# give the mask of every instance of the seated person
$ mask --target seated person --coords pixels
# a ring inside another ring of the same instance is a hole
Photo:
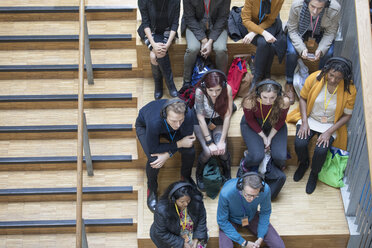
[[[191,177],[191,172],[195,157],[195,152],[193,144],[195,140],[195,136],[193,132],[194,122],[194,118],[193,111],[188,111],[185,102],[177,98],[167,100],[161,100],[153,101],[141,108],[135,124],[137,136],[146,155],[148,160],[146,166],[146,173],[148,181],[147,203],[150,210],[153,212],[157,203],[157,191],[158,187],[157,178],[160,169],[171,156],[178,151],[181,153],[181,175],[183,179],[191,183],[195,184]],[[165,138],[170,142],[164,143],[159,141],[161,137]]]
[[[331,57],[321,71],[317,71],[313,73],[306,79],[305,84],[301,91],[301,96],[298,108],[290,113],[287,118],[288,122],[296,123],[296,128],[295,149],[299,162],[299,166],[294,175],[294,181],[301,180],[309,166],[309,154],[308,145],[310,140],[314,135],[318,135],[315,149],[312,158],[312,166],[306,187],[306,193],[311,194],[315,190],[318,178],[318,174],[321,170],[326,158],[328,150],[331,146],[346,150],[347,144],[347,129],[346,124],[351,118],[356,95],[356,89],[352,82],[352,63],[347,59],[340,57]]]
[[[211,70],[204,74],[200,81],[196,86],[195,97],[195,104],[194,106],[198,122],[194,127],[194,131],[202,147],[202,151],[199,156],[196,174],[197,184],[200,190],[204,190],[203,177],[203,172],[204,166],[212,155],[219,156],[222,162],[223,174],[226,180],[231,179],[231,160],[230,155],[227,149],[226,142],[227,134],[229,129],[232,112],[232,106],[233,102],[232,95],[232,89],[227,83],[227,79],[224,73],[218,70]]]
[[[217,221],[220,229],[219,234],[219,248],[233,248],[233,241],[244,247],[252,247],[256,248],[261,247],[263,240],[269,248],[281,248],[285,247],[284,242],[270,223],[271,208],[270,191],[269,186],[265,184],[261,175],[255,172],[248,172],[240,178],[235,178],[230,180],[225,183],[220,193],[217,212]],[[237,231],[237,227],[244,227],[259,238],[254,242],[245,240]],[[260,205],[260,211],[257,210]]]
[[[148,47],[150,51],[150,60],[155,86],[154,99],[160,99],[163,95],[163,76],[164,78],[171,97],[177,97],[177,90],[174,83],[173,76],[168,53],[168,50],[172,43],[176,35],[179,24],[180,6],[180,0],[138,0],[138,5],[141,15],[142,22],[138,30],[138,34]]]
[[[282,30],[282,23],[279,17],[279,12],[283,4],[284,0],[245,0],[244,6],[241,12],[242,22],[248,30],[248,34],[243,39],[243,44],[253,44],[257,47],[256,51],[256,55],[254,59],[254,69],[255,67],[253,82],[252,80],[251,88],[255,87],[255,83],[267,78],[271,78],[271,68],[275,53],[277,48],[272,44],[280,45],[276,42],[280,34],[284,37]],[[282,56],[284,56],[285,46],[285,42],[283,38],[282,47]]]
[[[340,16],[341,6],[336,0],[294,0],[291,6],[289,17],[287,24],[288,31],[287,42],[286,73],[286,93],[290,99],[291,104],[293,104],[295,100],[295,94],[293,86],[293,79],[294,73],[297,63],[298,56],[301,56],[304,60],[316,61],[320,59],[319,65],[319,69],[323,68],[326,61],[333,56],[334,46],[334,40],[338,29]],[[308,50],[315,48],[316,42],[318,45],[314,54],[309,54]]]
[[[240,126],[242,135],[248,150],[242,164],[244,168],[248,171],[253,167],[258,168],[265,155],[265,151],[270,150],[273,161],[275,165],[270,167],[270,174],[276,178],[275,182],[270,182],[270,186],[272,193],[272,199],[275,199],[278,194],[285,183],[286,177],[281,169],[284,168],[287,157],[287,127],[285,121],[290,104],[288,98],[281,95],[282,89],[280,84],[275,81],[270,79],[266,79],[256,85],[255,91],[250,92],[248,96],[244,97],[242,101],[242,106],[244,111],[244,115],[241,120]],[[242,170],[240,174],[245,173]]]
[[[184,85],[190,84],[192,78],[192,74],[196,59],[199,52],[205,59],[209,56],[212,50],[216,53],[215,63],[217,68],[218,69],[225,73],[227,72],[228,59],[227,46],[227,22],[230,10],[230,4],[231,0],[183,0],[183,7],[184,11],[181,27],[182,33],[186,32],[187,47],[184,57],[184,71],[183,75],[184,81]]]
[[[158,248],[169,248],[173,247],[186,248],[202,248],[206,247],[206,243],[208,238],[207,234],[206,217],[206,211],[203,202],[202,194],[192,185],[186,182],[179,181],[171,184],[162,196],[156,208],[154,216],[154,221],[150,230],[150,235],[152,240]]]

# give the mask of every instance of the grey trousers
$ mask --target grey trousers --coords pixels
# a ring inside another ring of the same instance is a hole
[[[186,36],[187,46],[186,51],[184,57],[184,71],[183,78],[185,82],[190,82],[192,76],[193,68],[195,64],[197,56],[200,52],[201,42],[198,40],[190,29],[186,29]],[[215,63],[217,68],[225,73],[227,72],[228,57],[227,48],[227,41],[228,35],[225,29],[220,35],[217,40],[213,42],[213,46],[212,48],[216,55],[216,59]]]

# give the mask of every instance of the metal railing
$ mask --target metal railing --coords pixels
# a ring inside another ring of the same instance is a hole
[[[354,83],[358,91],[352,117],[348,127],[348,150],[350,154],[347,168],[345,172],[345,187],[341,189],[342,196],[345,208],[345,214],[348,222],[350,233],[348,248],[367,247],[372,247],[372,209],[371,177],[370,173],[371,169],[369,158],[372,154],[372,139],[371,135],[372,131],[372,115],[368,113],[372,105],[371,99],[372,90],[369,86],[371,77],[372,67],[370,63],[372,59],[372,45],[369,13],[368,0],[338,0],[342,7],[342,16],[340,26],[340,34],[337,38],[335,49],[335,54],[343,56],[350,59],[353,63]]]

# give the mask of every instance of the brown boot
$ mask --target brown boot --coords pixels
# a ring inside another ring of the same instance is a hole
[[[295,101],[295,91],[293,85],[294,84],[290,84],[286,83],[285,88],[285,94],[289,99],[291,105],[293,105]]]

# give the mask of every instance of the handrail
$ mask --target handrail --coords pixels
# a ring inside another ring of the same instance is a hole
[[[368,155],[370,162],[372,159],[372,135],[367,135],[372,133],[372,112],[370,107],[372,106],[372,101],[371,97],[372,91],[372,86],[370,82],[372,78],[372,67],[371,65],[372,53],[371,23],[369,10],[370,8],[369,4],[367,0],[355,0],[355,11],[357,26],[357,36],[359,43],[359,50],[360,68],[361,78],[363,93],[363,102],[365,114],[365,124],[367,144]],[[370,171],[372,171],[372,163],[369,163]],[[372,182],[372,175],[370,172],[371,184]]]
[[[85,14],[85,0],[80,0],[79,13],[79,69],[78,73],[79,77],[78,96],[78,133],[77,156],[77,187],[76,210],[76,248],[82,248],[82,199],[83,174],[82,170],[83,160],[83,128],[84,96],[84,48],[85,26],[84,22]]]

